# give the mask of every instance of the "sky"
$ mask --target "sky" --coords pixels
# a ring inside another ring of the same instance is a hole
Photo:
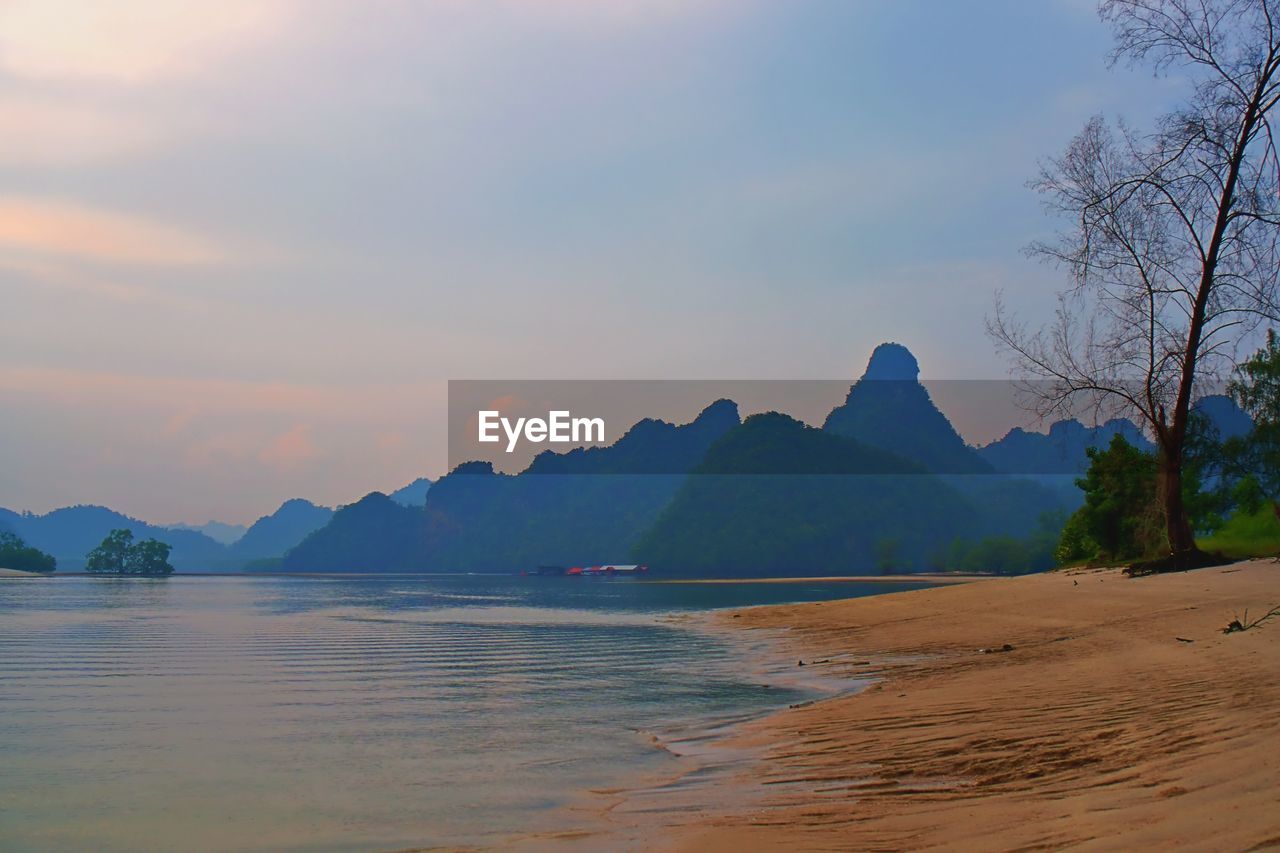
[[[1110,35],[1087,0],[647,0],[275,0],[200,2],[161,0],[0,0],[0,506],[35,511],[94,502],[155,522],[251,521],[294,496],[333,506],[444,472],[447,379],[854,379],[879,341],[906,343],[930,379],[1003,378],[1009,370],[983,332],[996,290],[1029,319],[1047,318],[1064,274],[1025,258],[1022,247],[1056,228],[1026,185],[1041,158],[1059,152],[1092,114],[1123,115],[1139,124],[1176,92],[1176,82],[1105,65]]]

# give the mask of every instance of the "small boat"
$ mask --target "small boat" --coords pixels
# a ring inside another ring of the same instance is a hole
[[[583,574],[597,576],[635,575],[647,573],[649,567],[642,565],[621,565],[612,564],[606,565],[594,566],[584,570]]]
[[[614,564],[605,565],[564,567],[560,566],[539,566],[533,571],[522,570],[521,575],[582,577],[580,576],[606,577],[640,575],[647,574],[648,566],[631,564],[626,565]]]

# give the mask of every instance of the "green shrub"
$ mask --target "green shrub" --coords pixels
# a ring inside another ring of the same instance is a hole
[[[28,545],[17,535],[7,531],[0,531],[0,567],[20,571],[47,573],[56,571],[56,561],[54,557]]]
[[[1239,510],[1213,535],[1200,540],[1198,544],[1203,550],[1221,552],[1230,557],[1240,558],[1272,556],[1280,555],[1280,522],[1277,518],[1272,504],[1268,502],[1249,513]]]

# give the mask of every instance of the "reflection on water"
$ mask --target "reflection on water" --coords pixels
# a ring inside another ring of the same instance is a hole
[[[892,589],[847,584],[680,586],[572,579],[436,576],[411,578],[173,578],[156,581],[65,578],[0,582],[0,849],[376,849],[489,840],[522,828],[575,793],[673,759],[651,746],[647,732],[673,732],[693,722],[784,705],[800,694],[754,682],[741,650],[665,617],[678,610],[851,596]]]

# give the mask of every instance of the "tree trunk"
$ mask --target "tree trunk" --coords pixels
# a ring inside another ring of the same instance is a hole
[[[1157,478],[1158,496],[1164,514],[1171,557],[1178,562],[1190,556],[1197,550],[1193,533],[1183,500],[1181,454],[1162,445],[1159,449]]]

